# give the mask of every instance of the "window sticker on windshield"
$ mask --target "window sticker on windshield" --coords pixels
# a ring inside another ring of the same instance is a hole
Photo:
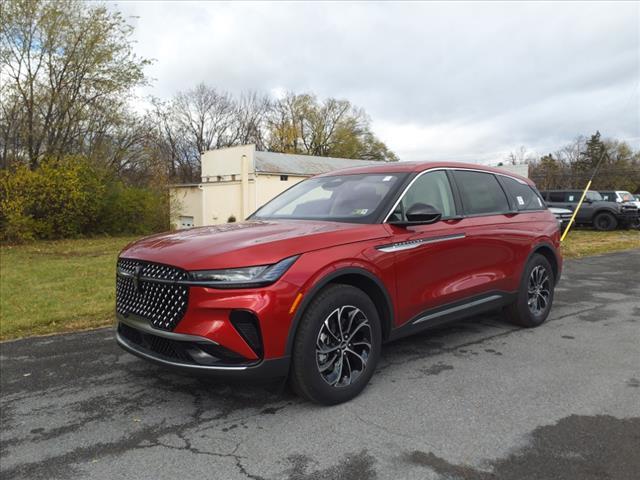
[[[571,195],[570,194],[568,202],[569,201],[571,202],[574,201],[574,197],[575,196]]]
[[[518,196],[516,197],[519,205],[523,206],[525,203],[522,196]]]
[[[383,178],[383,182],[387,182],[392,180],[393,178],[393,176],[386,176]]]
[[[353,210],[352,214],[355,215],[366,215],[369,210],[369,209],[364,208],[366,209],[357,209]]]

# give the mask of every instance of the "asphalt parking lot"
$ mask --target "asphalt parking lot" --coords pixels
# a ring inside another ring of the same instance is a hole
[[[1,475],[3,479],[176,479],[568,479],[638,479],[640,467],[640,250],[567,262],[549,322],[535,330],[518,329],[490,315],[386,345],[379,370],[363,394],[351,402],[331,408],[312,405],[272,386],[229,385],[171,374],[119,350],[108,330],[8,342],[1,345]]]

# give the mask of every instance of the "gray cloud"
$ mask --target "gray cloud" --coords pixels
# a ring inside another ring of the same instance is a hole
[[[348,99],[369,111],[378,135],[404,159],[452,158],[461,160],[496,161],[522,144],[541,152],[554,149],[579,134],[588,134],[600,128],[604,135],[626,139],[640,146],[640,3],[400,3],[244,3],[128,2],[117,5],[126,14],[140,17],[134,20],[138,54],[158,59],[148,72],[156,81],[142,93],[165,97],[202,81],[225,90],[304,91]]]

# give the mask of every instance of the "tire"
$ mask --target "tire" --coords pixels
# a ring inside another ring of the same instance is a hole
[[[547,318],[552,306],[554,296],[555,278],[550,262],[542,254],[534,254],[526,265],[516,301],[505,308],[506,317],[513,323],[520,326],[530,328],[540,326]]]
[[[596,230],[603,231],[611,231],[616,229],[618,225],[618,221],[611,213],[605,212],[601,212],[594,217],[593,224]]]
[[[361,290],[352,286],[339,284],[332,284],[320,291],[307,308],[303,315],[294,341],[290,381],[294,390],[300,395],[316,403],[331,405],[347,401],[358,395],[366,386],[375,370],[380,354],[382,336],[379,315],[371,299]],[[321,353],[320,349],[326,350],[330,353]],[[352,343],[345,340],[350,336]]]

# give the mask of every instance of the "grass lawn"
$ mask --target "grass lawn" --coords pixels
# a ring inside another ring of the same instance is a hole
[[[123,237],[39,242],[17,246],[0,246],[0,340],[26,336],[92,328],[108,325],[112,322],[115,302],[115,265],[118,252],[132,239]]]
[[[113,321],[115,298],[115,265],[117,254],[132,238],[123,237],[42,242],[25,245],[0,247],[0,341],[13,338],[92,328],[108,325]],[[599,232],[587,230],[572,230],[562,248],[565,258],[574,258],[627,249],[640,248],[640,231]]]
[[[562,245],[562,251],[564,258],[577,258],[611,252],[640,248],[640,231],[636,230],[620,230],[609,232],[600,232],[592,230],[582,229],[571,229]]]

